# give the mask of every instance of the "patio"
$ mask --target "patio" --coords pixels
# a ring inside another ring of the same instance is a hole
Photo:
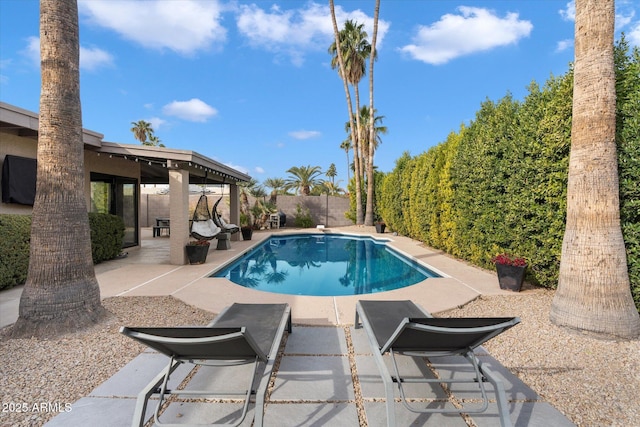
[[[307,297],[288,295],[268,294],[237,286],[224,280],[207,277],[212,270],[241,254],[244,249],[268,237],[269,233],[255,233],[252,242],[234,241],[230,250],[218,251],[212,248],[204,265],[176,266],[169,263],[169,238],[151,238],[152,229],[143,229],[143,247],[129,251],[128,257],[97,265],[96,270],[103,297],[118,296],[171,295],[188,303],[215,313],[234,302],[288,302],[292,308],[294,327],[282,351],[272,390],[266,405],[264,424],[282,426],[381,426],[386,425],[384,390],[363,329],[353,329],[355,302],[359,299],[411,299],[433,313],[464,304],[482,294],[505,294],[499,289],[495,274],[464,264],[406,238],[385,234],[395,248],[427,263],[446,276],[440,279],[430,279],[405,289],[365,296],[331,297]],[[73,403],[73,409],[52,419],[46,426],[99,426],[130,425],[136,396],[143,386],[165,366],[167,358],[152,351],[145,351],[85,397]],[[478,352],[480,359],[503,379],[509,403],[511,419],[515,426],[550,425],[561,426],[574,424],[483,350]],[[213,418],[225,423],[240,407],[230,399],[219,403],[172,402],[164,413],[164,422],[210,422]],[[409,412],[396,402],[397,425],[469,426],[460,415],[420,415]],[[415,358],[403,357],[402,368],[420,375],[425,372],[431,375],[468,375],[467,368],[456,368],[457,358],[446,358],[429,365]],[[420,406],[451,405],[447,391],[438,386],[422,385],[408,388]],[[493,403],[487,412],[469,417],[478,427],[499,425],[496,408]],[[478,395],[468,389],[452,389],[453,401],[472,402]],[[188,385],[196,387],[215,378],[198,372]],[[334,231],[373,234],[373,227],[346,227]],[[180,384],[189,372],[177,370],[171,381]],[[216,379],[228,383],[236,374],[232,373]],[[241,425],[252,425],[248,420]]]

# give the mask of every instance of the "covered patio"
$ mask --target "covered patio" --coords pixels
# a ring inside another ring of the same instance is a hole
[[[187,263],[184,247],[189,240],[189,189],[191,184],[208,185],[229,185],[230,217],[230,223],[239,224],[239,198],[238,183],[249,181],[252,177],[193,151],[150,146],[122,144],[107,142],[102,142],[100,148],[95,151],[96,157],[118,158],[136,163],[140,169],[140,184],[169,184],[169,222],[170,232],[169,257],[171,264],[182,265]],[[240,238],[236,234],[230,237],[236,241]]]

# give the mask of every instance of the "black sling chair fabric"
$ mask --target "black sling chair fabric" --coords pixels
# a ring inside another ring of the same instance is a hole
[[[190,231],[191,236],[199,240],[210,240],[217,236],[221,231],[220,227],[215,224],[209,208],[207,196],[205,195],[206,183],[206,174],[205,176],[205,187],[203,188],[203,192],[198,201],[195,209],[193,213]]]
[[[401,301],[393,301],[359,300],[356,306],[355,329],[364,327],[385,388],[387,417],[387,426],[396,427],[393,384],[397,386],[403,406],[410,411],[416,413],[481,413],[487,410],[489,401],[484,382],[491,383],[496,397],[501,427],[512,427],[509,413],[509,409],[503,383],[492,371],[479,360],[473,351],[480,345],[519,323],[520,319],[516,317],[502,318],[433,318],[426,310],[409,300]],[[482,395],[480,407],[443,408],[435,407],[419,408],[410,404],[405,394],[404,384],[411,383],[442,383],[446,384],[461,383],[474,384]],[[397,354],[418,357],[434,358],[459,355],[464,356],[468,364],[465,369],[472,369],[475,375],[470,378],[410,378],[401,375],[396,358]],[[382,357],[388,352],[392,373]]]
[[[214,224],[222,230],[222,232],[234,234],[240,230],[240,227],[234,224],[230,224],[226,223],[219,213],[217,209],[218,205],[224,196],[224,179],[223,179],[221,196],[214,204],[212,212],[212,217]]]

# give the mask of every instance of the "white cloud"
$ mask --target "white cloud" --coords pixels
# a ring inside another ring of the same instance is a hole
[[[570,21],[575,21],[575,1],[573,0],[571,1],[570,1],[566,4],[565,9],[562,9],[558,11],[563,20]]]
[[[215,45],[221,45],[226,39],[226,30],[220,25],[222,8],[217,1],[171,0],[157,0],[144,2],[120,0],[79,0],[79,12],[92,24],[113,30],[126,39],[131,40],[147,48],[161,49],[168,49],[184,55],[190,55],[199,50],[207,49]]]
[[[444,14],[439,21],[427,26],[420,26],[412,44],[402,47],[401,51],[406,53],[415,59],[434,65],[443,64],[455,58],[477,52],[489,50],[498,47],[517,43],[521,38],[529,36],[533,27],[530,21],[520,20],[518,13],[507,13],[504,18],[497,17],[492,11],[480,8],[462,6],[458,8],[459,14]]]
[[[153,117],[145,120],[146,121],[150,123],[153,130],[156,131],[164,124],[166,123],[166,121],[158,117]]]
[[[629,32],[627,36],[629,41],[632,45],[640,47],[640,22],[637,22],[634,29],[633,27],[630,32]]]
[[[249,170],[243,166],[236,165],[231,163],[223,163],[227,166],[240,172],[248,175],[249,174]]]
[[[259,166],[258,166],[254,168],[255,172],[259,174],[263,174],[265,173],[265,169]]]
[[[573,47],[574,43],[574,39],[565,39],[558,42],[557,41],[556,52],[562,52]]]
[[[284,54],[290,57],[292,64],[300,66],[304,61],[304,55],[307,51],[325,50],[333,39],[333,27],[329,7],[319,3],[309,2],[303,8],[283,10],[277,6],[272,6],[269,10],[263,9],[255,4],[240,6],[237,18],[237,26],[240,33],[246,37],[252,46],[266,49],[277,54]],[[342,27],[345,20],[350,19],[363,24],[370,38],[373,34],[373,18],[358,10],[347,12],[340,6],[335,6],[337,26]],[[385,35],[391,24],[379,18],[377,41],[377,48],[380,48]]]
[[[104,66],[113,66],[113,56],[109,53],[99,48],[95,47],[87,48],[80,46],[80,68],[83,69],[93,71]],[[40,38],[33,36],[27,38],[27,46],[23,52],[35,66],[40,67]]]
[[[217,115],[218,111],[199,99],[194,98],[188,101],[174,101],[164,106],[162,110],[163,114],[177,117],[184,120],[196,122],[206,122],[211,117]]]
[[[322,132],[316,131],[298,130],[300,131],[295,131],[289,132],[289,136],[293,137],[295,139],[300,140],[304,140],[318,137],[322,134],[320,133]]]
[[[80,68],[92,71],[104,66],[113,66],[113,56],[109,53],[101,49],[95,47],[89,48],[80,47]]]

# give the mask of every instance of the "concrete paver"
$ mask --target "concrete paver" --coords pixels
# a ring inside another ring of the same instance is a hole
[[[499,289],[496,275],[455,260],[441,253],[429,249],[410,239],[399,236],[373,234],[373,228],[346,227],[348,233],[363,233],[390,239],[390,245],[443,274],[443,278],[431,279],[407,288],[371,295],[336,297],[314,297],[272,294],[241,287],[225,280],[208,277],[211,272],[241,255],[244,250],[268,237],[269,233],[254,233],[254,241],[233,241],[231,250],[216,251],[213,244],[205,264],[194,266],[175,266],[168,262],[168,239],[150,237],[150,230],[144,232],[142,248],[131,250],[126,258],[96,265],[96,273],[103,297],[116,296],[172,295],[190,304],[216,313],[234,302],[286,302],[291,305],[294,325],[275,373],[274,386],[265,408],[265,426],[360,426],[353,374],[357,379],[362,396],[365,426],[386,426],[385,396],[366,336],[362,329],[353,329],[357,299],[411,299],[433,313],[462,305],[483,294],[512,294]],[[73,404],[73,410],[56,416],[47,426],[110,426],[130,425],[136,395],[168,362],[167,358],[147,350],[86,396]],[[565,417],[481,349],[479,355],[505,383],[511,419],[515,426],[572,426]],[[220,403],[172,402],[164,412],[165,422],[226,422],[240,411],[238,402],[223,398]],[[408,411],[399,403],[395,403],[398,426],[466,426],[461,415],[417,414]],[[221,374],[212,369],[200,369],[187,387],[241,382],[242,368]],[[415,396],[418,406],[451,405],[440,386],[421,385],[407,388],[409,395]],[[0,293],[0,327],[13,323],[17,317],[17,305],[21,288]],[[455,357],[433,360],[433,366],[441,376],[469,375],[468,368],[459,367]],[[499,425],[495,404],[491,403],[487,413],[472,415],[473,422],[482,427]],[[402,357],[401,368],[420,374],[433,375],[425,363],[417,358]],[[453,395],[466,401],[479,397],[479,393],[460,385],[453,385]],[[172,383],[178,383],[187,375],[188,367],[181,367],[172,377]],[[351,371],[351,360],[355,361],[355,372]],[[489,399],[495,399],[489,386]],[[250,427],[250,420],[242,424]]]

